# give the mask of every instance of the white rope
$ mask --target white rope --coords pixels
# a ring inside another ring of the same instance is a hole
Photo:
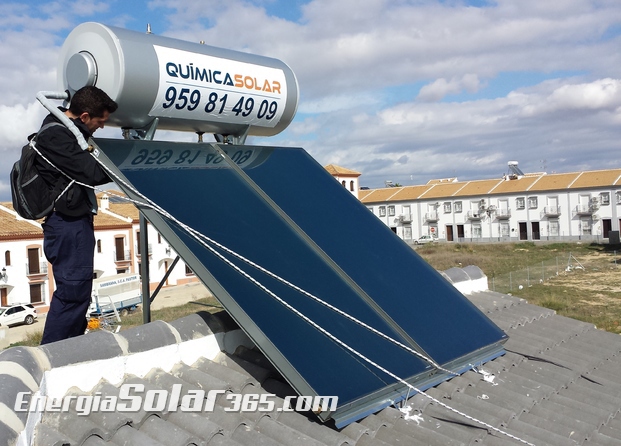
[[[141,202],[128,197],[106,192],[110,195],[133,203],[137,205],[147,207],[152,209],[174,222],[191,235],[203,246],[210,250],[212,249],[208,244],[200,240],[201,238],[242,261],[319,303],[324,306],[405,350],[413,354],[428,363],[437,369],[454,376],[458,376],[460,374],[444,368],[428,357],[382,332],[369,325],[318,297],[259,265],[249,259],[225,246],[180,221],[147,197],[142,194],[109,169],[102,163],[100,163],[106,170],[111,175],[118,181],[138,195],[148,203]],[[92,186],[84,185],[100,191],[102,191]]]
[[[219,248],[296,290],[387,340],[403,348],[441,370],[457,376],[457,373],[442,368],[431,359],[403,344],[339,309],[260,266],[248,259],[213,240],[181,222],[117,175],[96,157],[94,157],[97,161],[110,175],[145,201],[146,203],[111,193],[90,185],[74,180],[77,184],[131,202],[139,206],[147,207],[152,209],[169,219],[191,234],[194,238],[205,239]],[[509,433],[451,407],[414,386],[362,354],[313,321],[281,298],[232,262],[207,243],[197,240],[203,246],[237,272],[278,302],[326,336],[345,349],[407,387],[442,407],[490,430],[506,436],[524,444],[531,446],[535,445]]]

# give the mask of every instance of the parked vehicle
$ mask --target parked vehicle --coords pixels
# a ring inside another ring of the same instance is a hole
[[[424,235],[414,241],[415,244],[418,245],[430,243],[432,243],[436,241],[436,239],[429,235]]]
[[[32,304],[28,303],[26,304],[15,304],[4,307],[0,307],[0,326],[6,326],[15,325],[23,323],[27,325],[32,325],[38,316],[36,310]]]
[[[89,314],[100,314],[113,312],[115,311],[122,315],[126,314],[130,311],[134,311],[142,301],[140,281],[140,274],[126,273],[117,275],[99,278],[93,281],[92,301],[89,310]]]

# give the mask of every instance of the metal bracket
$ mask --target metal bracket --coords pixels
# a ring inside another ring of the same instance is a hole
[[[123,129],[123,135],[124,139],[143,140],[152,140],[156,131],[159,122],[159,118],[155,118],[149,125],[144,127],[140,129]]]
[[[247,126],[244,131],[241,135],[233,135],[213,134],[217,142],[223,144],[244,145],[246,141],[250,127],[251,126]]]

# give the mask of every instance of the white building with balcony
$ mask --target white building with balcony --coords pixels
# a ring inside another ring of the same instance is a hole
[[[39,222],[21,219],[13,210],[11,203],[0,203],[0,251],[3,255],[4,263],[0,264],[0,302],[2,306],[18,303],[32,303],[36,305],[39,312],[46,312],[55,288],[52,269],[45,258],[43,251],[43,232]],[[127,272],[139,272],[140,263],[146,255],[139,242],[140,227],[139,222],[139,211],[133,204],[114,200],[106,194],[99,194],[99,211],[94,220],[96,246],[94,250],[94,277],[105,277]],[[155,289],[172,265],[177,255],[153,227],[147,224],[149,244],[146,251],[150,269],[150,289]],[[164,285],[178,285],[198,281],[195,275],[181,260],[171,272]]]
[[[538,173],[520,175],[513,173],[498,179],[459,181],[453,178],[444,180],[434,180],[422,185],[361,190],[358,195],[362,203],[405,241],[412,241],[423,235],[431,235],[439,240],[469,242],[543,240],[572,241],[582,240],[603,242],[611,238],[617,241],[621,223],[621,169],[556,174]]]

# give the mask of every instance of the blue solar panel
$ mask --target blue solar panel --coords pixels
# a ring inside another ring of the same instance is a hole
[[[448,368],[463,371],[475,363],[501,355],[506,335],[323,169],[303,149],[220,145],[235,165],[219,155],[214,145],[147,141],[96,140],[105,163],[178,220],[246,258]],[[162,234],[296,390],[302,395],[339,396],[337,412],[319,414],[322,419],[334,418],[339,427],[399,399],[407,392],[406,386],[341,345],[276,300],[260,286],[247,279],[193,237],[176,222],[144,208],[146,217]],[[217,252],[329,333],[393,374],[423,389],[449,377],[418,357],[331,310],[218,247]],[[120,185],[129,196],[137,198],[131,187]]]

